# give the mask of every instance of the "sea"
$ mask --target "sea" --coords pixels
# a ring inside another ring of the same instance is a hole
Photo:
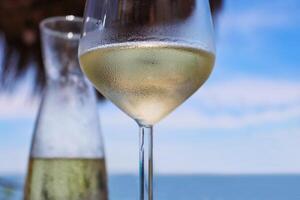
[[[155,177],[154,189],[155,191],[154,200],[300,200],[300,174],[298,175],[160,175]],[[133,175],[127,175],[113,175],[109,177],[109,200],[138,200],[138,177]],[[0,184],[1,186],[1,181],[12,185],[17,189],[13,190],[0,188],[0,200],[22,200],[22,191],[24,180],[24,176],[2,176],[0,179]]]

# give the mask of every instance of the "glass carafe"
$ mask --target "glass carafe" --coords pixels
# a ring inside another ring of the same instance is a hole
[[[77,56],[78,43],[82,26],[82,20],[73,16],[55,17],[44,20],[40,25],[44,63],[47,74],[47,85],[42,100],[35,128],[30,157],[24,197],[25,200],[107,200],[107,181],[104,154],[103,141],[101,136],[97,111],[96,98],[93,88],[87,83],[80,69]]]

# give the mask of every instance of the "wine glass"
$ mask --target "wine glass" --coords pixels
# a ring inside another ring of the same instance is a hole
[[[213,68],[215,57],[215,50],[211,14],[208,0],[88,0],[85,8],[84,25],[79,47],[79,55],[81,67],[88,78],[103,95],[136,121],[140,128],[139,166],[140,174],[140,200],[153,200],[153,126],[181,104],[195,92],[208,78]]]

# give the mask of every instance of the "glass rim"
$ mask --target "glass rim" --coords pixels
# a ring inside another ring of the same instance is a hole
[[[55,36],[60,37],[64,39],[71,40],[79,40],[81,36],[81,31],[79,32],[70,32],[61,30],[57,30],[53,28],[48,27],[47,25],[53,23],[59,22],[70,23],[82,23],[82,27],[83,25],[83,18],[81,17],[76,16],[72,15],[67,15],[65,16],[57,16],[46,18],[41,21],[39,25],[41,32],[44,32]]]

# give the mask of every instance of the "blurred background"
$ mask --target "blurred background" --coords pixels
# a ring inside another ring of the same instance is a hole
[[[200,90],[174,112],[156,126],[155,141],[155,169],[157,178],[156,189],[160,199],[242,200],[300,200],[300,192],[297,188],[300,184],[300,100],[300,1],[296,0],[251,1],[241,0],[224,0],[212,2],[219,11],[215,13],[215,21],[217,49],[217,61],[212,75]],[[40,64],[39,56],[34,62],[21,58],[20,63],[14,59],[7,60],[3,57],[19,56],[12,49],[8,54],[4,47],[6,43],[21,50],[27,46],[34,52],[38,46],[38,36],[30,30],[31,24],[26,22],[29,28],[21,30],[6,28],[8,18],[2,10],[9,8],[14,2],[24,6],[27,1],[10,1],[6,4],[1,0],[0,5],[0,60],[2,64],[0,71],[1,82],[0,101],[0,199],[21,199],[23,179],[26,171],[31,139],[40,98],[39,91],[44,85],[43,69],[20,67],[29,64],[36,66]],[[135,195],[137,186],[138,156],[137,152],[138,142],[136,123],[107,101],[99,103],[100,121],[104,138],[108,171],[110,176],[110,193],[113,199],[132,199],[131,195]],[[17,37],[8,37],[6,32],[16,33],[22,33],[21,42],[15,43]],[[70,10],[54,11],[49,15],[60,15]],[[36,12],[36,20],[44,17],[43,12]],[[66,0],[65,8],[71,8]],[[174,196],[174,187],[179,188]],[[16,67],[7,68],[7,64]],[[73,14],[82,12],[74,10]],[[79,1],[78,6],[83,4]],[[128,182],[132,183],[129,188]]]

